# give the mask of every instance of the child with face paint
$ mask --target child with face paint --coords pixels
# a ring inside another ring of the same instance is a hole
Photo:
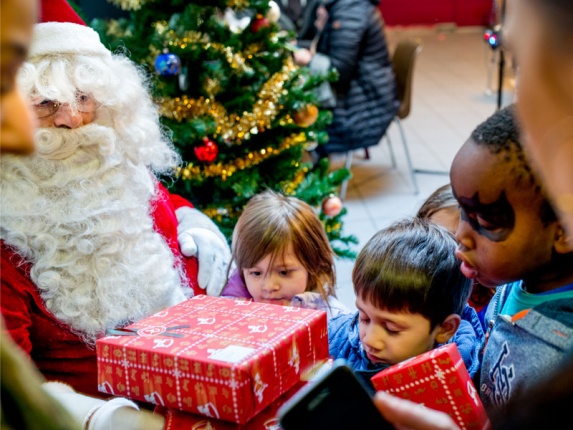
[[[446,228],[454,235],[459,223],[460,213],[458,204],[453,194],[451,185],[448,183],[435,190],[424,202],[416,214],[417,218],[428,220]],[[474,280],[471,294],[468,300],[468,304],[475,309],[484,330],[486,329],[484,317],[489,303],[495,292],[495,288],[489,288],[482,285],[478,282]]]
[[[526,160],[521,143],[513,106],[498,111],[475,129],[470,138],[461,148],[454,159],[450,174],[452,189],[462,212],[456,236],[459,243],[455,254],[461,261],[461,270],[466,276],[492,288],[501,285],[490,303],[486,317],[488,328],[478,388],[483,402],[489,412],[501,408],[514,396],[523,392],[548,371],[554,368],[573,345],[573,242],[557,219],[535,174]]]
[[[423,219],[412,218],[399,221],[375,234],[366,244],[357,257],[352,276],[358,311],[354,314],[340,316],[329,321],[328,327],[330,354],[333,358],[344,358],[357,374],[368,383],[371,376],[390,366],[426,352],[445,343],[456,343],[470,375],[475,375],[479,368],[479,351],[484,335],[480,322],[474,310],[467,303],[472,284],[460,271],[460,262],[455,257],[456,242],[452,234],[442,227]]]

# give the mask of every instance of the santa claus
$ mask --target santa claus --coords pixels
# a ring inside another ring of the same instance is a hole
[[[19,72],[18,85],[31,102],[40,127],[36,133],[36,153],[30,157],[2,154],[0,160],[1,192],[0,196],[1,282],[1,308],[8,331],[23,350],[27,352],[48,380],[64,381],[81,393],[98,395],[94,342],[109,329],[126,325],[182,301],[200,291],[218,296],[226,280],[226,271],[230,256],[227,242],[215,225],[181,197],[171,195],[158,179],[170,177],[180,160],[170,142],[168,133],[160,127],[158,112],[146,88],[147,77],[126,56],[113,54],[101,44],[97,33],[85,25],[67,4],[53,1],[43,3],[43,23],[36,24],[28,61]]]

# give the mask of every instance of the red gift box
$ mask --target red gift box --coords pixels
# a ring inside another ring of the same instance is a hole
[[[456,345],[452,343],[442,346],[413,358],[392,366],[380,372],[370,379],[376,389],[388,392],[396,396],[422,404],[426,407],[448,413],[461,429],[490,429],[490,423],[482,403]]]
[[[301,373],[314,364],[328,358],[328,345],[326,313],[322,311],[200,295],[119,330],[97,341],[96,346],[98,362],[98,389],[103,393],[117,395],[236,423],[244,424],[300,381]]]
[[[155,412],[165,416],[165,422],[163,430],[281,430],[279,419],[277,415],[278,409],[300,389],[306,384],[305,380],[298,383],[250,420],[244,424],[236,424],[228,422],[173,409],[161,408],[157,408]]]

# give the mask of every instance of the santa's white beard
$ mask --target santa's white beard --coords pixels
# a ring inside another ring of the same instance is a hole
[[[96,124],[90,124],[74,130],[52,128],[38,130],[37,135],[37,154],[30,157],[1,155],[1,200],[0,237],[32,264],[31,277],[38,288],[47,308],[61,321],[67,324],[90,345],[109,328],[125,325],[180,302],[190,295],[190,290],[167,243],[154,229],[151,201],[155,195],[156,181],[146,166],[128,158],[121,150],[122,146],[112,129]]]

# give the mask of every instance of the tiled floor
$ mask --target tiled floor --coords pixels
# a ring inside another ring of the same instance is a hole
[[[419,38],[424,46],[415,66],[413,89],[412,112],[402,123],[404,128],[414,168],[447,171],[457,151],[469,136],[472,130],[497,109],[497,88],[499,64],[495,52],[484,42],[482,28],[451,28],[387,28],[388,43],[391,51],[398,40],[408,37]],[[417,173],[416,177],[419,187],[419,194],[414,193],[398,129],[394,123],[388,131],[397,161],[397,168],[392,168],[386,138],[377,146],[370,148],[370,159],[365,159],[363,151],[356,151],[351,169],[353,176],[349,183],[344,203],[348,211],[344,221],[344,233],[356,235],[360,242],[355,248],[358,252],[375,232],[404,216],[413,215],[426,197],[438,187],[450,181],[447,175]],[[350,308],[355,310],[351,274],[354,261],[338,260],[336,264],[338,282],[337,295]],[[502,106],[508,105],[513,100],[513,76],[510,65],[511,61],[506,61]],[[344,156],[335,156],[331,158],[333,168],[344,165]]]

